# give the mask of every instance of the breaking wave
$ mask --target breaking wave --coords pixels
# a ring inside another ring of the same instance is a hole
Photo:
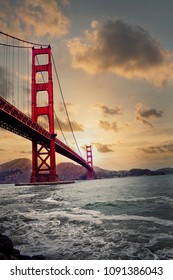
[[[173,208],[173,176],[158,176],[157,177],[142,177],[140,183],[140,178],[126,178],[77,182],[72,185],[67,185],[62,188],[58,186],[25,186],[17,187],[13,185],[0,186],[1,203],[0,208],[0,233],[8,235],[14,242],[15,247],[19,249],[23,254],[40,254],[44,255],[49,259],[173,259],[173,218],[172,214]]]

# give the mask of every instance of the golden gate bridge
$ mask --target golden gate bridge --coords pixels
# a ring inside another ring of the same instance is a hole
[[[0,127],[27,139],[32,142],[32,164],[31,183],[48,182],[55,182],[59,180],[56,168],[56,152],[74,161],[87,169],[88,179],[94,179],[94,174],[92,154],[92,149],[91,145],[86,146],[86,159],[83,158],[78,145],[69,116],[62,90],[55,62],[50,45],[37,44],[29,41],[23,40],[0,31],[1,42],[0,40],[0,55],[1,59],[0,70],[0,82],[1,86],[0,103]],[[55,74],[70,128],[77,148],[79,153],[75,152],[74,149],[70,148],[63,132],[60,122],[54,109],[53,78],[53,67]],[[55,119],[57,123],[64,139],[64,143],[55,132]]]

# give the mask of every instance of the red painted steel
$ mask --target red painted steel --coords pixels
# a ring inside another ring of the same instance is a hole
[[[93,168],[90,170],[88,170],[88,179],[94,179],[94,175],[93,164],[92,149],[92,146],[90,145],[86,145],[86,157],[88,164]]]
[[[51,137],[50,133],[37,123],[34,123],[31,118],[30,118],[15,107],[10,103],[1,97],[0,98],[0,127],[12,132],[31,141],[37,139],[37,142],[42,145],[50,147],[50,141]],[[55,140],[55,148],[56,152],[72,160],[86,168],[88,170],[92,170],[92,167],[81,157],[74,151],[65,144],[60,140],[57,137]]]
[[[88,178],[90,179],[94,178],[94,173],[92,159],[92,152],[91,147],[89,148],[87,161],[85,160],[57,138],[54,132],[54,126],[53,89],[52,76],[51,53],[51,47],[46,48],[33,49],[32,60],[33,60],[32,69],[32,119],[30,118],[3,98],[0,96],[0,127],[10,131],[32,141],[32,169],[31,182],[53,182],[58,180],[56,169],[55,152],[59,153],[85,167],[88,171]],[[38,92],[42,92],[47,90],[48,96],[48,102],[47,106],[37,106],[37,98]],[[49,132],[37,123],[38,117],[41,115],[47,115],[49,122]],[[36,75],[43,71],[48,73],[48,81],[43,83],[36,83]],[[36,65],[36,55],[48,55],[48,63],[44,65]]]
[[[39,182],[53,182],[58,181],[58,177],[56,169],[55,141],[56,135],[54,129],[54,111],[53,88],[52,73],[51,52],[51,48],[50,46],[46,48],[34,48],[33,46],[32,53],[32,121],[37,124],[38,120],[38,117],[45,115],[47,116],[49,125],[48,129],[50,136],[50,145],[48,146],[44,144],[39,145],[37,139],[32,140],[32,168],[31,181],[32,183]],[[48,100],[48,104],[45,106],[39,106],[38,101],[38,94],[42,94],[47,90]],[[37,82],[36,76],[44,72],[47,74],[48,80],[41,83]],[[42,65],[38,64],[38,59],[39,55],[46,56],[44,57],[48,58],[47,64]]]
[[[30,118],[14,106],[7,101],[1,97],[0,98],[0,127],[1,127],[12,132],[30,140],[37,138],[40,143],[44,143],[48,144],[49,142],[50,136],[49,132],[44,129],[43,127],[38,124],[33,122],[31,118]]]

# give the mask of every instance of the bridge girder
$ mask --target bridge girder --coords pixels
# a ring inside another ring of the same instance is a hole
[[[15,107],[7,101],[1,97],[0,98],[0,127],[18,135],[31,141],[34,139],[37,139],[38,143],[42,145],[43,144],[48,146],[49,148],[50,144],[50,140],[51,136],[43,127],[38,124],[33,122],[31,118],[30,118]],[[86,168],[88,171],[92,171],[93,169],[85,160],[76,153],[60,140],[57,137],[55,140],[55,148],[56,152],[72,160]]]

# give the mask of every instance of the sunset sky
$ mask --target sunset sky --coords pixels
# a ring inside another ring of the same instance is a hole
[[[68,111],[81,152],[85,156],[84,144],[92,144],[94,165],[107,169],[118,170],[136,168],[134,167],[155,169],[163,167],[173,166],[173,29],[173,0],[167,0],[48,0],[0,0],[0,22],[1,30],[13,36],[27,40],[51,45]],[[1,163],[20,157],[31,158],[31,143],[25,139],[1,129],[0,134],[0,159]],[[57,84],[54,80],[55,109],[67,139],[71,147],[75,149],[74,143],[66,123],[66,117],[62,110],[62,102]],[[63,156],[57,155],[57,162],[68,161]]]

